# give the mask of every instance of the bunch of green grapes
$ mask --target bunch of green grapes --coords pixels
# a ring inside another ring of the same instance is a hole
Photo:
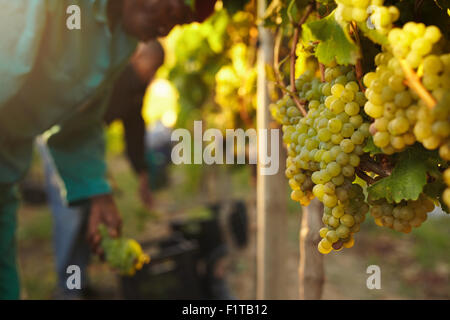
[[[306,163],[298,161],[297,155],[301,152],[298,140],[300,133],[298,129],[300,122],[304,123],[305,119],[301,117],[301,112],[295,105],[290,95],[286,95],[271,107],[272,114],[276,120],[282,124],[283,138],[288,147],[288,156],[286,162],[287,169],[285,173],[292,189],[291,198],[305,206],[314,198],[312,191],[313,184],[311,179],[312,171]],[[320,90],[319,88],[320,82],[315,76],[313,71],[307,70],[297,80],[295,84],[300,97],[320,97]]]
[[[412,228],[418,228],[427,218],[427,213],[432,211],[435,207],[433,201],[422,193],[417,200],[410,200],[406,201],[404,200],[397,204],[390,204],[384,199],[375,201],[371,201],[370,214],[375,218],[375,222],[377,225],[387,227],[395,230],[399,232],[407,233],[411,232]]]
[[[415,114],[415,123],[413,129],[414,136],[426,148],[432,150],[439,148],[440,157],[444,160],[450,161],[450,54],[440,54],[445,43],[442,39],[440,30],[435,26],[426,26],[420,23],[409,22],[404,25],[402,29],[392,29],[388,36],[392,51],[395,56],[400,59],[404,59],[411,68],[422,74],[421,82],[424,88],[429,91],[438,104],[431,107],[422,100],[417,98],[417,102],[410,111],[410,114]],[[448,187],[443,194],[443,199],[446,204],[450,204],[450,191]],[[450,181],[448,178],[446,182],[448,186]],[[446,177],[444,172],[444,181]]]
[[[434,122],[430,111],[416,93],[407,87],[404,73],[400,60],[404,60],[412,69],[419,69],[424,73],[422,81],[424,85],[438,101],[442,99],[443,95],[450,85],[448,68],[444,62],[448,63],[448,55],[438,56],[430,53],[442,35],[436,26],[425,27],[424,24],[409,22],[401,29],[395,28],[388,34],[390,48],[382,48],[385,50],[375,57],[376,71],[367,73],[364,78],[364,83],[368,88],[365,93],[368,100],[365,106],[365,112],[375,120],[371,128],[375,145],[381,148],[384,153],[389,154],[402,151],[406,146],[414,144],[418,139],[427,149],[436,149],[447,137],[448,122],[446,117],[442,118],[440,123],[435,125],[435,131],[440,130],[432,136],[431,127]]]
[[[393,6],[386,7],[382,5],[384,1],[376,1],[382,4],[374,4],[367,9],[370,15],[369,19],[370,23],[374,26],[377,31],[382,34],[387,34],[392,29],[393,23],[400,17],[400,13],[397,7]]]
[[[418,68],[422,62],[424,57],[431,53],[435,44],[441,39],[441,33],[438,27],[434,26],[426,26],[422,23],[408,22],[401,28],[394,28],[390,30],[388,37],[390,47],[394,56],[399,59],[405,59],[409,66],[414,69]]]
[[[439,79],[445,77],[450,78],[450,67],[447,66],[447,73],[443,73],[441,77],[437,72],[431,75],[425,71],[426,62],[432,60],[437,63],[441,61],[437,56],[429,55],[424,61],[424,71],[423,84],[428,90],[432,90],[431,84],[426,78],[433,76],[434,89],[432,94],[438,102],[433,108],[429,108],[423,101],[418,102],[419,107],[417,113],[417,122],[414,128],[414,133],[418,141],[422,143],[424,147],[431,150],[439,148],[439,152],[442,159],[448,161],[450,160],[450,101],[450,85],[445,83]],[[440,66],[438,63],[436,66]]]
[[[368,12],[368,7],[374,2],[381,3],[384,1],[362,0],[334,0],[337,4],[337,8],[335,14],[336,19],[347,22],[355,21],[360,22],[366,21],[369,15]]]
[[[360,156],[364,153],[363,149],[366,139],[370,134],[369,129],[369,123],[364,120],[361,107],[365,104],[366,100],[357,83],[354,73],[349,67],[339,67],[325,69],[325,82],[322,86],[323,103],[318,106],[319,112],[309,112],[312,118],[317,117],[314,123],[314,128],[317,132],[317,138],[319,142],[319,149],[314,156],[314,160],[318,161],[319,168],[312,176],[312,180],[315,184],[313,192],[318,199],[323,202],[325,207],[323,219],[326,227],[321,230],[322,239],[319,244],[319,252],[327,253],[334,249],[339,251],[342,246],[349,247],[353,245],[352,235],[359,230],[360,223],[364,221],[369,206],[364,202],[365,197],[360,186],[351,183],[355,180],[355,171],[360,162]]]
[[[318,248],[321,253],[326,254],[333,250],[339,251],[342,247],[351,248],[354,243],[353,235],[360,230],[360,224],[365,221],[365,216],[369,209],[368,205],[365,201],[365,197],[362,189],[359,185],[350,183],[350,179],[345,179],[343,184],[334,188],[334,192],[330,192],[328,188],[333,188],[329,182],[325,186],[324,198],[328,195],[328,199],[336,197],[338,203],[332,207],[325,205],[322,220],[325,225],[319,232],[322,239],[319,243]]]
[[[323,221],[326,227],[321,230],[322,239],[318,248],[321,253],[328,253],[334,249],[339,251],[343,246],[350,247],[354,244],[352,235],[359,230],[359,224],[363,221],[368,210],[361,187],[352,183],[355,179],[355,169],[359,164],[366,138],[370,135],[369,124],[362,116],[362,106],[366,103],[365,95],[361,92],[354,73],[349,67],[339,66],[325,69],[325,82],[321,82],[310,70],[303,73],[295,83],[299,98],[307,102],[308,112],[304,118],[288,96],[283,97],[272,109],[274,116],[283,126],[283,140],[288,146],[288,154],[286,174],[292,189],[291,198],[306,206],[315,195],[325,206]]]
[[[149,263],[150,259],[148,255],[143,253],[142,249],[138,242],[133,239],[117,238],[111,238],[105,226],[100,224],[99,230],[102,237],[101,246],[103,248],[106,262],[115,270],[117,270],[120,275],[133,276],[136,272],[138,270],[142,269],[143,265]]]
[[[375,119],[371,127],[374,144],[380,148],[384,153],[389,155],[404,150],[406,146],[412,145],[416,142],[416,138],[413,132],[414,126],[417,120],[417,115],[419,108],[416,95],[404,84],[404,75],[398,59],[388,52],[381,52],[375,58],[376,70],[365,75],[363,79],[364,84],[367,88],[365,94],[368,100],[364,107],[365,113]]]
[[[386,34],[392,26],[392,23],[398,19],[399,15],[399,10],[394,6],[387,7],[383,6],[384,0],[336,0],[337,6],[335,15],[337,20],[348,22],[354,21],[359,22],[365,22],[369,17],[369,20],[374,27],[380,32]]]

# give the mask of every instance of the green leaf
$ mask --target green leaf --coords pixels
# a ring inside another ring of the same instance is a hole
[[[366,22],[360,22],[357,24],[358,28],[362,31],[365,36],[374,42],[384,46],[388,45],[388,40],[387,36],[382,34],[375,29],[371,29],[367,26]]]
[[[333,11],[330,15],[320,20],[307,23],[303,26],[303,41],[319,41],[315,53],[315,55],[321,63],[327,65],[336,60],[337,63],[342,65],[355,64],[359,56],[359,51],[358,47],[350,37],[348,33],[335,19]]]
[[[296,17],[298,12],[297,11],[296,0],[291,0],[291,1],[288,6],[287,10],[287,14],[289,18],[290,21],[295,21],[295,17]]]
[[[382,153],[382,150],[374,144],[372,135],[370,136],[367,141],[365,147],[364,145],[363,151],[370,154],[371,156],[374,155]]]
[[[375,200],[384,198],[390,203],[394,202],[398,203],[404,200],[417,200],[427,182],[427,172],[429,168],[426,161],[429,155],[423,148],[413,147],[406,150],[399,155],[396,165],[390,176],[382,179],[368,188],[369,195]]]

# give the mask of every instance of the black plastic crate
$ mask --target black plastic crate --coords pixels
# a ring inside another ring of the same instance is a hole
[[[198,241],[200,253],[203,257],[207,256],[218,247],[225,246],[224,235],[225,231],[220,224],[220,219],[221,209],[223,204],[219,203],[209,205],[212,215],[207,219],[180,219],[171,222],[171,229],[175,232],[180,232],[186,239]],[[240,200],[232,202],[232,208],[227,220],[225,228],[230,231],[234,244],[239,248],[244,248],[248,243],[248,215],[245,203]]]
[[[121,277],[121,282],[123,297],[125,299],[171,300],[186,299],[190,300],[203,299],[207,298],[202,287],[202,283],[197,273],[199,249],[196,242],[187,240],[180,236],[176,235],[167,239],[142,244],[143,250],[151,255],[151,262],[145,266],[132,277]],[[155,250],[159,253],[153,254]]]

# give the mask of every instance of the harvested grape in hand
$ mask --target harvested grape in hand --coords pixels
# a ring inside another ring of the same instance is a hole
[[[133,276],[137,271],[142,269],[143,265],[149,263],[150,257],[142,251],[140,244],[135,240],[121,237],[119,238],[111,238],[105,226],[100,224],[99,230],[102,237],[101,245],[104,251],[105,259],[109,266],[122,275]]]

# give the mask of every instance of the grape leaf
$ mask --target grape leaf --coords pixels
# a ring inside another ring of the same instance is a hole
[[[404,200],[417,200],[427,182],[427,172],[429,168],[427,164],[427,159],[429,154],[422,149],[416,147],[407,149],[399,155],[396,165],[390,176],[382,179],[368,188],[369,195],[375,200],[384,198],[390,203],[394,202],[398,203]]]
[[[371,155],[375,155],[383,152],[382,151],[382,150],[374,144],[372,135],[370,136],[367,141],[366,145],[364,146],[363,151],[370,154]]]
[[[335,60],[339,64],[346,65],[351,64],[355,64],[359,56],[359,52],[358,47],[350,37],[348,33],[335,19],[333,11],[330,15],[320,20],[307,23],[303,25],[303,41],[310,42],[319,41],[315,53],[315,55],[321,63],[327,65],[331,63]]]
[[[379,32],[375,29],[372,29],[368,27],[366,22],[361,22],[359,23],[358,24],[358,28],[362,31],[365,36],[374,42],[384,46],[388,44],[388,38],[384,35]]]

